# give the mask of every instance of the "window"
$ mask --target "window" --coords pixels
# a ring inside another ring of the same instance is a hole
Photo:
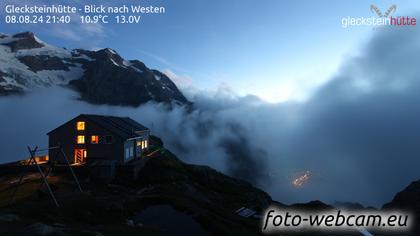
[[[143,140],[138,140],[137,143],[137,147],[143,149],[144,149],[145,144]]]
[[[81,121],[77,122],[77,130],[80,131],[84,131],[85,129],[85,122]]]
[[[113,142],[113,136],[109,135],[108,135],[106,136],[105,137],[105,143],[110,144]]]
[[[92,135],[91,138],[91,143],[94,144],[98,144],[99,142],[99,136],[95,135]]]
[[[126,147],[125,150],[125,160],[127,160],[133,157],[134,153],[133,152],[133,147]]]
[[[77,140],[77,144],[85,144],[85,136],[83,135],[78,135],[77,138],[76,142]]]
[[[85,149],[75,149],[74,156],[74,162],[77,163],[85,163],[87,159],[87,150]]]
[[[146,140],[140,140],[138,141],[137,142],[137,147],[141,148],[142,149],[146,149],[148,146],[148,141]]]
[[[129,154],[130,150],[128,149],[131,149],[127,147],[125,150],[125,158],[126,160],[130,158],[130,152]]]

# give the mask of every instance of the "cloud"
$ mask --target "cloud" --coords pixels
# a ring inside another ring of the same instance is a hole
[[[90,47],[98,45],[101,40],[106,37],[105,27],[100,23],[82,23],[80,19],[81,15],[79,14],[72,14],[71,17],[71,24],[54,24],[48,27],[48,31],[44,31],[51,36],[58,38],[80,42],[89,42]]]
[[[174,70],[179,71],[185,73],[187,72],[187,70],[170,61],[165,58],[150,52],[143,50],[138,50],[138,52],[148,57],[149,57],[165,66],[170,68],[170,70]]]
[[[315,198],[333,200],[332,195],[338,200],[351,200],[369,204],[376,204],[390,201],[395,193],[420,176],[417,168],[413,167],[420,165],[418,144],[420,140],[420,110],[417,105],[420,101],[418,90],[420,86],[420,69],[417,64],[420,59],[420,48],[417,43],[420,38],[419,32],[415,30],[399,30],[397,31],[385,31],[376,33],[365,47],[363,55],[350,59],[344,63],[338,75],[325,85],[307,102],[293,107],[298,111],[293,121],[296,127],[288,131],[284,130],[286,137],[277,139],[281,146],[279,150],[285,156],[296,158],[301,165],[313,170],[319,175],[308,188],[299,191]]]
[[[191,111],[175,106],[169,111],[165,105],[151,103],[135,108],[90,105],[77,100],[77,94],[66,89],[58,88],[38,91],[23,97],[0,98],[0,109],[4,115],[0,116],[0,143],[8,143],[3,146],[1,160],[6,161],[20,158],[26,155],[25,144],[46,146],[48,142],[45,133],[62,123],[81,113],[108,114],[120,116],[129,116],[150,127],[153,133],[163,138],[166,146],[187,162],[209,165],[227,174],[247,180],[269,192],[274,199],[287,203],[306,201],[317,199],[329,202],[340,201],[349,201],[378,206],[391,200],[394,195],[412,181],[420,178],[418,168],[420,164],[420,92],[420,68],[417,64],[420,60],[419,31],[398,29],[398,31],[378,31],[364,48],[363,53],[344,62],[338,74],[319,89],[313,96],[303,103],[288,102],[279,104],[267,104],[254,96],[238,97],[227,87],[222,87],[216,92],[198,91],[190,93],[196,109]],[[306,170],[312,173],[310,181],[300,189],[292,188],[289,177]]]
[[[171,79],[177,86],[182,87],[187,87],[192,85],[192,81],[193,82],[191,77],[187,75],[178,75],[174,73],[174,72],[169,69],[166,69],[163,73]]]
[[[27,25],[26,30],[30,30],[36,32],[42,32],[56,38],[59,38],[79,42],[88,42],[87,48],[88,47],[96,46],[106,36],[105,27],[100,23],[91,23],[87,24],[80,21],[81,14],[76,13],[70,15],[71,20],[70,23],[60,24],[46,24],[48,23],[31,24]],[[23,1],[19,2],[9,0],[5,0],[0,3],[0,7],[5,10],[5,6],[11,4],[17,6],[24,6],[28,4]],[[34,5],[41,6],[46,5],[48,6],[53,5],[52,3],[47,1],[41,0],[34,0],[30,2],[33,7]],[[59,0],[54,3],[55,6],[60,4],[64,5],[68,5],[66,1],[61,1]],[[85,4],[81,2],[75,3],[72,5],[76,7],[81,7]],[[0,15],[4,15],[6,13],[4,11],[0,11]],[[46,21],[46,18],[43,18],[44,22]]]
[[[167,146],[185,160],[198,164],[207,164],[225,172],[244,179],[253,175],[254,179],[250,182],[259,183],[264,175],[264,163],[263,158],[257,162],[255,156],[265,156],[264,151],[256,148],[252,140],[247,134],[246,128],[240,126],[241,124],[234,121],[224,121],[208,112],[197,110],[191,113],[182,107],[176,107],[169,111],[167,106],[161,104],[149,103],[138,108],[133,108],[113,106],[100,106],[87,104],[77,99],[78,95],[74,92],[64,88],[56,88],[44,89],[29,94],[23,97],[19,96],[0,99],[0,110],[8,115],[0,117],[0,127],[3,132],[0,136],[1,144],[9,141],[9,145],[2,151],[1,162],[23,159],[27,156],[26,145],[44,147],[48,146],[46,133],[62,123],[82,113],[104,114],[131,117],[151,128],[153,133],[163,138]],[[27,120],[29,115],[31,119]]]

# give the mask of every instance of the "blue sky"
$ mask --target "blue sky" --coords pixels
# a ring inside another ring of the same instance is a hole
[[[54,45],[71,48],[84,48],[91,49],[109,47],[114,49],[127,59],[139,59],[151,67],[174,74],[185,83],[180,86],[191,86],[206,90],[215,90],[220,87],[227,87],[241,95],[254,94],[269,102],[278,102],[290,100],[301,100],[310,95],[313,90],[326,81],[338,70],[341,63],[350,57],[356,55],[373,32],[372,28],[360,27],[345,29],[341,28],[341,18],[347,16],[373,16],[369,8],[371,4],[375,4],[384,11],[392,4],[397,4],[397,15],[412,14],[420,9],[420,4],[417,0],[393,1],[332,1],[322,0],[318,1],[302,0],[287,1],[267,0],[263,1],[251,0],[244,1],[238,0],[212,0],[152,1],[107,1],[107,5],[135,4],[165,6],[167,13],[160,15],[145,15],[139,24],[123,25],[112,24],[102,25],[81,25],[76,23],[68,25],[4,25],[4,12],[1,13],[3,20],[0,31],[10,33],[29,30],[33,31],[43,40]],[[39,1],[20,1],[20,4],[68,4],[80,6],[87,1]],[[17,4],[12,1],[7,0],[0,3],[2,7],[7,4]],[[104,1],[88,1],[94,5]]]
[[[396,192],[418,177],[418,163],[420,136],[416,131],[420,129],[419,88],[419,33],[417,28],[397,31],[367,27],[341,28],[341,17],[373,17],[370,6],[375,3],[383,12],[393,4],[398,5],[394,16],[419,16],[420,4],[419,0],[391,1],[330,1],[208,0],[163,0],[159,2],[141,1],[145,5],[153,4],[166,6],[166,15],[145,15],[139,25],[82,25],[77,23],[69,25],[6,25],[0,21],[0,32],[12,33],[29,30],[34,32],[43,40],[57,46],[92,49],[108,47],[115,49],[126,59],[139,59],[151,67],[168,73],[182,86],[188,85],[205,90],[215,90],[219,87],[227,87],[241,95],[254,94],[270,102],[301,100],[310,95],[315,89],[320,88],[307,102],[284,104],[254,104],[247,98],[231,100],[216,96],[209,99],[212,93],[200,94],[194,102],[203,112],[184,113],[177,108],[169,112],[154,104],[133,108],[96,106],[69,99],[77,96],[66,90],[39,91],[25,98],[11,97],[0,100],[0,108],[6,111],[3,119],[27,125],[27,129],[16,130],[9,122],[0,122],[2,133],[11,135],[0,137],[12,144],[6,148],[7,157],[16,157],[24,136],[25,143],[39,143],[41,135],[73,114],[87,113],[129,116],[152,128],[156,135],[163,138],[168,148],[184,160],[211,166],[232,175],[238,163],[249,162],[252,167],[252,173],[244,171],[246,179],[254,181],[254,173],[268,174],[272,185],[265,188],[276,200],[287,202],[304,202],[316,199],[333,202],[339,200],[378,206],[390,201]],[[288,177],[309,169],[313,175],[313,181],[305,188],[291,189]],[[226,138],[241,141],[236,146],[248,151],[243,140],[249,141],[249,155],[242,155],[240,161],[224,146]],[[210,121],[214,125],[207,136],[198,128]],[[67,3],[71,0],[54,1],[34,0],[29,3],[50,4]],[[42,112],[32,113],[33,104],[49,104],[40,108]],[[17,0],[2,0],[0,5],[13,4]],[[33,118],[31,123],[25,122],[28,111]],[[130,2],[121,0],[107,3],[111,5]],[[58,111],[57,115],[48,115],[51,110]],[[262,167],[255,168],[255,163],[262,163]],[[14,136],[19,142],[9,142]],[[180,145],[179,133],[184,134]],[[73,1],[80,6],[83,1]],[[5,12],[0,12],[1,20]],[[238,132],[231,127],[239,127]]]

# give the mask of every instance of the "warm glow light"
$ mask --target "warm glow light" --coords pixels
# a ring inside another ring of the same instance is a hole
[[[81,121],[77,122],[77,129],[78,131],[82,131],[85,130],[85,122]]]
[[[73,161],[77,164],[85,163],[86,162],[87,154],[87,150],[85,149],[76,149],[74,150],[75,152],[74,156],[75,160],[74,158],[75,161]]]
[[[302,186],[308,182],[312,174],[310,171],[304,171],[306,172],[302,175],[298,177],[292,181],[292,185],[296,188],[302,187]]]
[[[141,141],[137,141],[137,146],[140,147],[142,148],[140,149],[146,149],[148,146],[148,141],[146,140],[139,140]]]
[[[84,144],[85,142],[85,136],[83,135],[78,135],[77,138],[77,144]]]
[[[95,135],[91,136],[91,143],[94,144],[98,144],[99,142],[99,136]]]

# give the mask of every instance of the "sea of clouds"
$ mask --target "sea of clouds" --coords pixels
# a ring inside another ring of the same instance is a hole
[[[229,175],[247,180],[268,192],[276,200],[287,203],[320,200],[327,202],[348,201],[377,206],[390,201],[395,194],[411,182],[420,178],[420,43],[420,35],[417,30],[378,30],[358,55],[344,61],[338,73],[328,82],[321,86],[306,102],[290,102],[275,104],[266,103],[254,96],[239,96],[223,88],[213,92],[195,91],[184,91],[195,104],[192,111],[179,106],[170,107],[160,104],[148,103],[137,108],[88,104],[78,99],[78,94],[66,88],[41,89],[22,96],[0,97],[0,138],[1,150],[0,163],[21,159],[27,156],[26,145],[48,146],[46,133],[66,121],[82,113],[128,116],[149,127],[153,133],[164,140],[165,146],[186,162],[210,166]],[[308,170],[312,173],[310,181],[298,189],[290,185],[293,177]]]

